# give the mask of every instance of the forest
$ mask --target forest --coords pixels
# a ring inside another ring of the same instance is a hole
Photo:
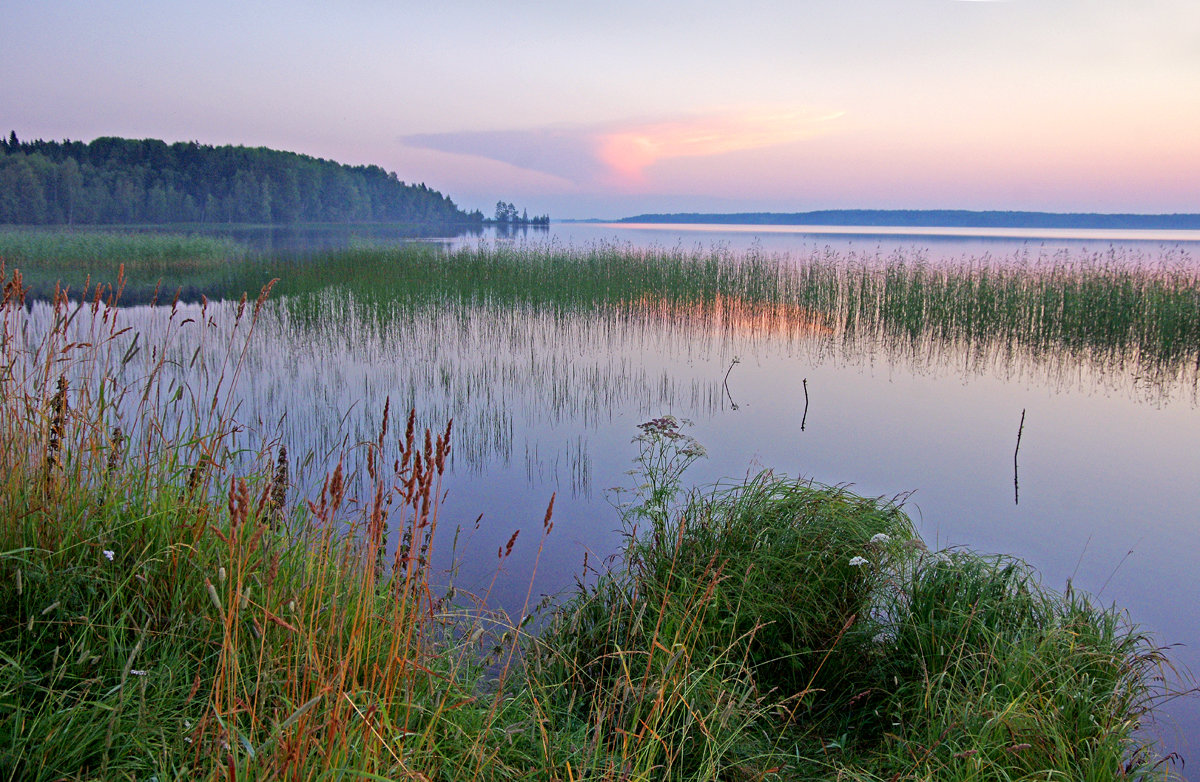
[[[464,212],[447,196],[423,184],[409,184],[378,166],[350,166],[291,152],[256,147],[204,145],[194,141],[169,144],[155,139],[97,138],[89,143],[74,141],[20,141],[15,132],[0,141],[0,224],[68,224],[256,223],[260,224],[390,222],[410,223],[483,224],[482,212]]]

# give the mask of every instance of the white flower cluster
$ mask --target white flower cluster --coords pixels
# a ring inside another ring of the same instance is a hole
[[[874,546],[881,546],[889,544],[892,539],[890,535],[880,532],[872,536],[869,541],[869,545]],[[855,556],[849,560],[849,565],[853,567],[859,567],[871,564],[867,558],[860,556]]]

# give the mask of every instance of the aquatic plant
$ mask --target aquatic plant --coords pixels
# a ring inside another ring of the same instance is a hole
[[[897,501],[862,498],[842,489],[767,473],[740,482],[687,493],[663,520],[661,504],[631,506],[629,522],[652,522],[640,535],[632,532],[619,564],[578,588],[539,637],[529,672],[550,723],[584,722],[595,729],[578,764],[655,779],[768,778],[793,779],[1167,779],[1172,771],[1142,728],[1155,706],[1171,695],[1162,683],[1166,654],[1115,608],[1101,609],[1084,596],[1046,591],[1022,562],[961,551],[928,553]]]
[[[1141,728],[1164,696],[1164,654],[1122,614],[1075,594],[1055,595],[1016,560],[923,550],[900,503],[767,473],[743,481],[687,492],[682,471],[703,453],[678,420],[660,415],[639,429],[635,501],[627,510],[630,535],[617,561],[581,574],[579,585],[557,605],[535,600],[531,586],[519,615],[509,620],[437,567],[439,511],[454,430],[421,428],[412,412],[397,433],[386,401],[371,434],[349,443],[314,492],[301,493],[303,469],[260,424],[244,430],[236,397],[219,392],[258,370],[251,345],[269,317],[268,288],[229,306],[164,304],[159,330],[129,333],[113,289],[97,288],[76,300],[60,290],[44,307],[29,307],[21,274],[4,277],[0,319],[0,578],[12,587],[0,592],[0,777],[11,779],[106,778],[324,778],[332,774],[415,779],[788,779],[1171,778],[1172,768]],[[539,552],[553,529],[553,499],[540,526]],[[515,532],[494,558],[500,569],[519,542]],[[143,350],[152,358],[143,371],[125,371]]]

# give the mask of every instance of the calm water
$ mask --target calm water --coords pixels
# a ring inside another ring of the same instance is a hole
[[[281,440],[316,467],[332,464],[341,445],[374,438],[385,398],[399,411],[412,406],[434,427],[454,417],[456,448],[441,525],[460,524],[458,589],[485,591],[497,570],[496,552],[517,528],[524,530],[490,599],[519,615],[533,574],[533,598],[569,587],[588,553],[593,563],[617,551],[621,537],[613,487],[629,487],[637,423],[667,413],[695,421],[690,431],[710,453],[688,473],[693,482],[704,483],[766,469],[852,488],[868,496],[909,495],[905,505],[928,543],[1018,555],[1040,570],[1047,586],[1060,590],[1068,583],[1124,607],[1165,644],[1180,644],[1173,658],[1200,672],[1200,568],[1196,564],[1200,514],[1200,396],[1195,365],[1149,374],[1136,358],[1025,350],[1008,343],[932,339],[892,341],[836,333],[803,319],[735,308],[712,313],[679,305],[569,310],[491,301],[366,303],[338,271],[324,287],[282,297],[266,309],[232,392],[251,435]],[[784,264],[816,256],[867,263],[902,257],[934,264],[972,258],[1025,264],[1099,258],[1126,265],[1198,265],[1200,235],[1007,236],[800,232],[759,227],[617,227],[575,223],[498,239],[489,235],[440,240],[451,246],[498,242],[556,247],[610,244],[754,253]],[[1173,702],[1162,730],[1172,748],[1193,756],[1200,748],[1200,707],[1191,699]],[[155,331],[166,328],[163,311],[131,306],[124,316],[153,345]],[[233,304],[210,303],[212,361],[233,318]],[[553,492],[555,528],[538,560],[537,532]],[[181,339],[177,357],[186,365],[196,342]],[[1023,412],[1024,418],[1014,486],[1014,453]],[[182,316],[198,317],[199,305],[188,305]]]

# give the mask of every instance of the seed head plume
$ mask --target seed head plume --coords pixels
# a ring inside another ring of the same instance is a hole
[[[385,398],[385,405],[383,410],[382,421],[380,431],[378,438],[378,446],[382,449],[389,426],[390,404],[390,395]]]
[[[433,449],[430,429],[425,429],[424,448],[424,460],[427,468],[434,466]]]
[[[329,514],[331,518],[336,513],[340,506],[344,496],[344,485],[343,464],[340,460],[329,482]]]
[[[415,422],[415,408],[410,410],[410,412],[407,422],[404,441],[401,458],[400,471],[406,470],[412,456],[414,440]]]
[[[119,465],[122,455],[122,451],[125,438],[121,427],[117,426],[113,430],[111,437],[110,447],[106,463],[105,473],[109,476],[113,474]]]
[[[505,545],[498,549],[498,559],[504,559],[511,555],[514,545],[520,533],[520,529],[516,529],[512,534]]]
[[[545,515],[543,524],[544,528],[544,534],[549,535],[553,528],[553,523],[552,516],[556,493],[552,493]]]
[[[197,464],[190,470],[187,486],[188,493],[193,493],[204,483],[211,461],[207,454],[201,454]]]
[[[445,466],[445,459],[449,452],[450,448],[450,437],[453,421],[452,417],[447,423],[446,429],[442,435],[438,437],[436,445],[435,465],[436,471],[439,476],[443,474]]]
[[[274,473],[271,483],[268,509],[272,524],[276,524],[282,520],[284,507],[286,503],[289,474],[289,466],[286,445],[281,444]]]
[[[239,480],[231,476],[230,483],[230,488],[228,497],[229,523],[231,535],[235,534],[238,527],[249,517],[250,503],[250,496],[248,484],[244,479]]]
[[[50,403],[51,417],[46,454],[46,468],[48,472],[61,467],[61,453],[65,422],[68,407],[67,392],[68,385],[65,376],[60,376],[57,382],[57,390]]]
[[[268,298],[273,286],[278,282],[278,278],[274,278],[265,285],[262,288],[258,297],[255,302],[253,313],[256,318]]]

